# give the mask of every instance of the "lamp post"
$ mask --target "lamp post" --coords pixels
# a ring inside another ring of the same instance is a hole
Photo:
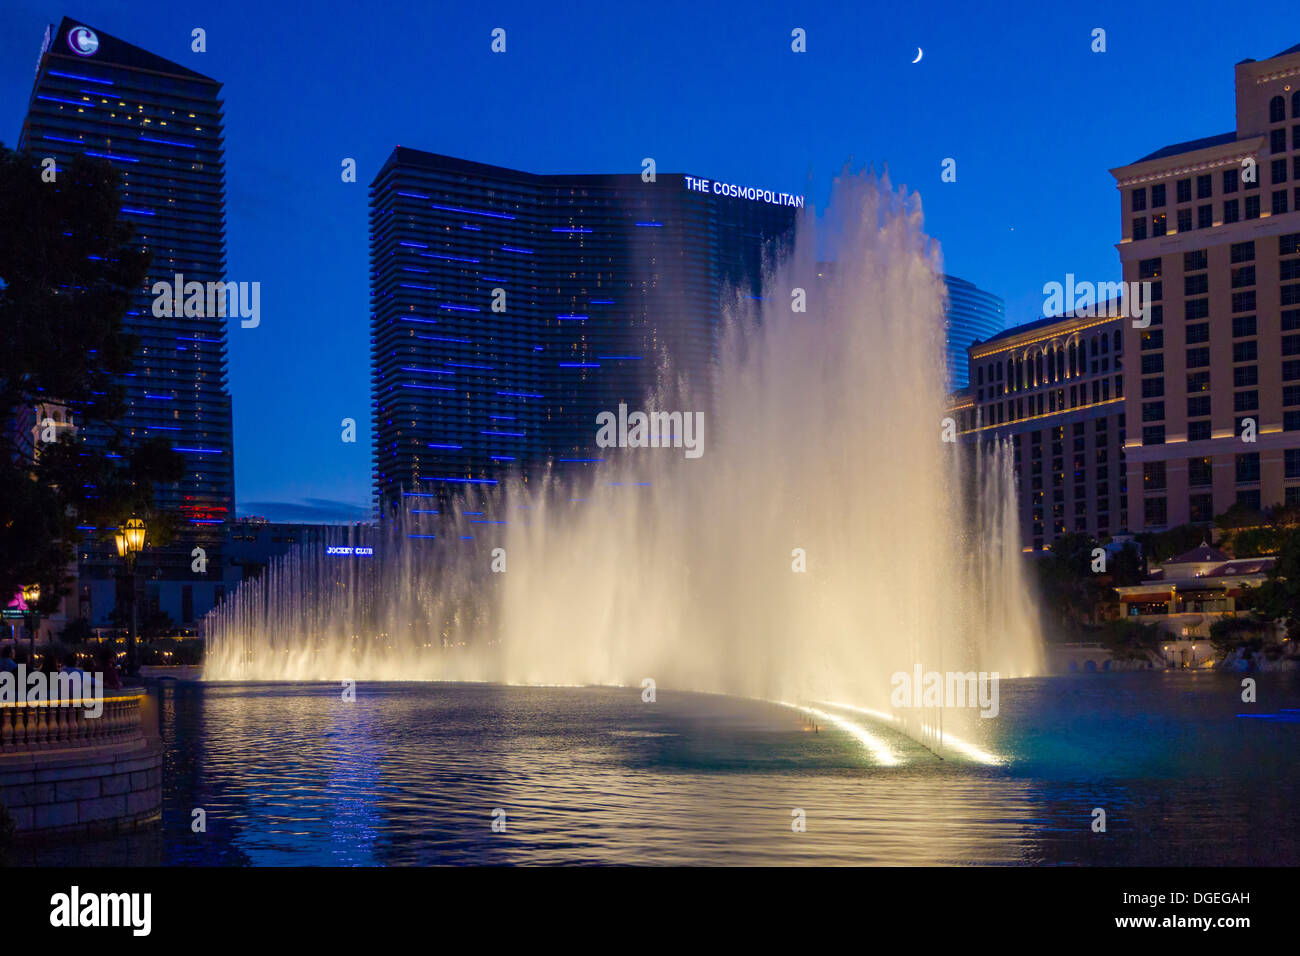
[[[136,602],[135,559],[144,546],[146,531],[145,522],[137,517],[133,517],[118,529],[114,536],[117,553],[125,561],[131,611],[131,626],[128,634],[127,675],[132,677],[136,675],[138,668],[136,648],[137,615]]]
[[[25,608],[24,615],[29,637],[29,660],[34,666],[34,650],[35,634],[40,625],[40,615],[38,605],[40,597],[40,584],[36,583],[22,588],[21,593]]]

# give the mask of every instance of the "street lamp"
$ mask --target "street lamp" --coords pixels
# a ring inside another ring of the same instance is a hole
[[[131,627],[128,635],[127,676],[135,676],[138,668],[136,649],[137,616],[136,605],[136,586],[134,569],[136,556],[143,549],[146,533],[146,526],[143,520],[133,516],[125,525],[117,529],[114,538],[117,554],[124,560],[127,570],[127,578],[131,611]]]
[[[40,597],[40,585],[37,583],[22,587],[21,593],[25,608],[24,614],[29,636],[29,657],[34,667],[34,649],[35,633],[40,624],[40,617],[38,605]]]

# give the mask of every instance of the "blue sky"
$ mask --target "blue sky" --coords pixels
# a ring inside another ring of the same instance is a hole
[[[946,269],[1004,297],[1011,324],[1040,315],[1043,284],[1071,273],[1096,279],[1118,279],[1118,205],[1110,169],[1168,144],[1231,130],[1234,125],[1233,63],[1275,55],[1300,39],[1271,29],[1279,18],[1226,15],[1221,3],[1100,3],[1083,10],[1038,3],[967,4],[675,3],[416,3],[393,0],[219,0],[212,2],[6,0],[0,15],[0,141],[16,145],[45,26],[67,15],[224,82],[230,279],[262,282],[262,321],[257,329],[230,329],[230,386],[234,401],[236,490],[239,511],[287,519],[331,520],[368,512],[370,494],[367,185],[397,143],[535,172],[639,172],[642,157],[654,157],[660,169],[825,196],[830,176],[847,161],[888,167],[893,181],[921,192],[928,230],[943,246]],[[345,185],[338,174],[344,156],[358,160],[358,183]],[[507,30],[507,54],[489,52],[492,28]],[[792,53],[789,33],[797,26],[807,33],[807,53]],[[358,421],[357,443],[339,441],[344,416]],[[1091,53],[1091,30],[1107,30],[1107,53]],[[207,53],[190,52],[190,31],[207,31]],[[939,181],[945,157],[957,159],[957,182]]]

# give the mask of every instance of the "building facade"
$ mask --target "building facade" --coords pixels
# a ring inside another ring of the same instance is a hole
[[[1125,470],[1124,335],[1114,302],[1091,310],[1102,314],[1047,317],[1003,332],[969,347],[969,386],[954,394],[951,407],[961,440],[981,444],[1009,441],[1013,449],[1023,549],[1042,552],[1060,534],[1080,532],[1103,538],[1127,529],[1129,521]]]
[[[1124,325],[1125,349],[1132,358],[1125,370],[1128,486],[1128,510],[1136,527],[1154,531],[1191,522],[1207,522],[1237,503],[1257,511],[1281,502],[1300,503],[1300,49],[1299,45],[1262,62],[1247,60],[1236,65],[1236,128],[1228,133],[1166,147],[1113,172],[1120,198],[1120,254],[1125,282],[1150,282],[1153,302],[1149,328]]]
[[[969,384],[967,348],[977,342],[987,340],[1005,329],[1005,305],[1001,298],[957,277],[945,275],[944,280],[947,290],[946,317],[946,353],[951,389],[963,389]]]
[[[202,615],[219,593],[223,526],[234,514],[231,402],[226,386],[226,317],[155,315],[155,282],[222,282],[225,270],[225,213],[222,106],[219,82],[67,17],[46,32],[19,147],[36,157],[53,157],[60,168],[78,154],[109,161],[123,176],[123,214],[153,256],[146,281],[130,306],[123,325],[140,343],[133,368],[120,383],[126,392],[126,413],[116,425],[132,439],[165,438],[186,463],[183,480],[155,488],[155,507],[174,516],[180,530],[175,547],[145,552],[139,575],[152,581],[179,581],[195,590],[194,615]],[[115,577],[119,564],[106,529],[86,528],[80,561],[81,614],[103,624],[116,601]],[[94,423],[77,423],[77,436],[92,449],[104,449],[111,429]],[[196,573],[189,553],[198,544],[206,548],[209,571]]]
[[[528,477],[544,461],[566,469],[599,465],[595,416],[624,402],[636,409],[659,384],[660,363],[671,358],[674,373],[705,384],[718,341],[719,321],[728,290],[756,298],[765,262],[792,233],[802,197],[676,174],[661,174],[651,183],[636,175],[538,175],[397,147],[371,185],[372,376],[375,496],[381,511],[417,486],[442,496],[468,484],[493,484],[511,470]]]

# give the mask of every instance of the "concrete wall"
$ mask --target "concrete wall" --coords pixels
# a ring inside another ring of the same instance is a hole
[[[0,802],[14,821],[18,840],[94,836],[132,830],[160,820],[162,749],[157,739],[146,738],[113,745],[0,756]]]

